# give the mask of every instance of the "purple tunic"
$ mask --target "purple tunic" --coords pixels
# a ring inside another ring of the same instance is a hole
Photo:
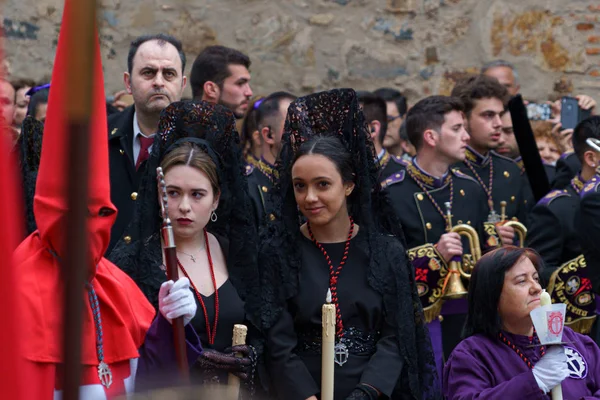
[[[160,313],[158,313],[146,334],[144,345],[140,349],[140,355],[136,379],[136,389],[141,389],[145,390],[171,386],[175,383],[179,383],[179,373],[177,369],[174,345],[173,327]],[[188,363],[191,368],[202,353],[202,348],[200,339],[191,324],[186,324],[185,329],[187,355]]]
[[[513,349],[498,339],[491,339],[482,335],[475,335],[462,341],[454,350],[444,368],[444,396],[450,400],[484,399],[488,400],[505,399],[550,399],[549,395],[542,393],[538,386],[531,370]],[[567,400],[600,399],[600,369],[597,365],[600,361],[600,349],[589,337],[576,333],[569,328],[564,327],[563,341],[571,343],[565,346],[570,372],[570,376],[562,382],[563,399]],[[516,345],[533,364],[539,361],[541,353],[539,347],[530,348],[531,340],[528,336],[514,335],[505,333],[508,339]]]

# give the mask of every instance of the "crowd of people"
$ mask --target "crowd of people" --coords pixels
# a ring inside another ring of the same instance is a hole
[[[284,91],[257,95],[251,87],[251,58],[241,51],[223,46],[208,46],[196,57],[186,77],[186,56],[178,39],[166,34],[142,35],[130,43],[122,93],[99,100],[102,128],[91,133],[90,174],[90,258],[83,332],[83,399],[101,399],[169,386],[178,382],[171,322],[183,317],[191,384],[202,386],[226,385],[233,375],[242,381],[241,398],[316,400],[321,398],[322,307],[329,291],[336,309],[334,399],[550,399],[552,388],[561,384],[565,399],[600,399],[600,355],[595,293],[600,293],[600,214],[600,116],[593,116],[597,101],[584,94],[575,94],[579,108],[592,114],[567,130],[561,126],[561,100],[544,102],[549,114],[529,121],[537,148],[524,149],[516,137],[529,131],[512,122],[507,102],[521,92],[517,72],[512,64],[497,59],[455,85],[450,96],[427,96],[411,105],[399,90],[388,88],[360,91],[337,89],[301,96]],[[61,289],[59,269],[65,254],[64,223],[67,145],[59,127],[61,81],[66,79],[58,61],[49,82],[1,80],[2,114],[20,159],[28,236],[15,252],[30,331],[25,359],[36,374],[36,399],[49,399],[61,394],[60,314],[57,294]],[[542,290],[546,288],[555,303],[567,303],[563,345],[542,347],[529,313],[539,307]],[[168,280],[161,228],[167,215],[172,223],[180,280]],[[533,189],[523,159],[545,173],[548,191],[542,198]],[[248,326],[247,344],[232,346],[232,330],[237,323]],[[156,181],[159,166],[164,174],[164,193]],[[193,99],[181,98],[189,82]]]

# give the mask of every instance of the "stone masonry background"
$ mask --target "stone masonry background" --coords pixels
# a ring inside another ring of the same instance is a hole
[[[188,57],[187,76],[196,54],[209,44],[221,44],[239,49],[249,54],[252,60],[252,86],[255,94],[267,94],[276,90],[286,90],[300,94],[337,87],[352,87],[358,90],[371,90],[383,86],[395,87],[406,93],[411,102],[430,94],[448,94],[456,80],[466,73],[477,71],[484,62],[500,57],[512,62],[518,67],[523,95],[529,99],[541,101],[567,94],[589,94],[600,100],[600,0],[247,0],[103,0],[99,15],[102,50],[107,95],[123,89],[122,79],[129,43],[134,37],[147,33],[167,32],[181,39]],[[6,36],[6,55],[10,63],[12,78],[30,77],[38,80],[50,76],[64,0],[7,0],[4,5],[3,25]],[[188,87],[186,96],[192,95]]]

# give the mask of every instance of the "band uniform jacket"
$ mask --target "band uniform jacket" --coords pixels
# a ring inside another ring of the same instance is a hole
[[[491,191],[491,199],[493,203],[493,210],[500,215],[500,203],[505,200],[507,204],[506,211],[506,217],[508,220],[516,218],[522,223],[526,223],[526,200],[524,194],[526,182],[518,165],[514,160],[503,156],[491,151],[484,157],[468,147],[466,153],[466,160],[453,166],[464,173],[472,177],[482,184],[485,190],[489,190],[490,182],[490,177],[492,186]],[[494,172],[491,178],[491,172]]]
[[[581,241],[582,250],[588,266],[588,276],[590,277],[594,293],[600,293],[600,247],[598,244],[600,240],[600,176],[596,175],[589,181],[585,185],[580,195],[580,206],[575,221],[576,230],[583,233],[580,237]]]
[[[263,225],[267,219],[272,220],[275,218],[273,214],[269,209],[271,207],[268,197],[273,189],[273,184],[275,173],[274,168],[262,160],[261,160],[255,165],[247,164],[245,173],[248,178],[249,193],[253,209],[254,216],[259,226]]]
[[[118,210],[117,219],[111,231],[111,239],[106,255],[110,252],[119,240],[124,240],[127,245],[136,239],[127,232],[127,228],[132,218],[135,204],[138,197],[137,193],[145,162],[144,162],[136,172],[133,151],[133,130],[134,106],[130,106],[120,113],[109,116],[108,121],[109,163],[111,194],[111,200]]]
[[[566,188],[569,184],[571,180],[581,169],[581,163],[576,155],[573,151],[569,151],[564,153],[559,159],[556,164],[556,172],[554,180],[552,183],[552,189],[562,189]]]
[[[409,257],[415,269],[415,279],[420,299],[425,312],[426,321],[436,324],[429,327],[439,372],[443,366],[442,353],[448,356],[459,341],[466,311],[461,299],[443,302],[441,298],[448,265],[435,246],[442,235],[446,233],[445,202],[451,202],[452,225],[465,224],[472,226],[478,234],[480,247],[485,247],[487,236],[484,230],[484,223],[487,217],[488,210],[485,192],[476,180],[456,169],[448,172],[443,178],[434,178],[423,171],[411,162],[406,162],[404,168],[385,181],[386,189],[401,223],[406,238]],[[468,241],[463,239],[464,254],[470,253]],[[430,200],[429,195],[433,198],[436,204]]]
[[[528,231],[526,242],[526,246],[535,249],[543,259],[545,268],[540,272],[544,285],[548,283],[551,274],[562,264],[579,256],[582,252],[579,232],[575,229],[574,220],[580,201],[579,195],[584,185],[577,175],[567,187],[561,190],[552,190],[534,206],[529,216]]]

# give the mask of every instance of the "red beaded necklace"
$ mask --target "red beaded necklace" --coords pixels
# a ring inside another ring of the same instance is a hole
[[[188,278],[196,296],[202,308],[205,320],[208,341],[210,345],[214,345],[215,337],[218,324],[219,308],[219,301],[218,292],[214,270],[210,249],[207,232],[204,228],[205,245],[210,269],[211,277],[214,289],[215,299],[215,316],[212,329],[211,328],[207,311],[203,298],[192,281],[187,272],[179,260],[177,260],[179,267],[187,278]]]
[[[498,335],[501,341],[507,345],[514,350],[527,365],[531,370],[533,366],[533,365],[530,361],[515,344],[510,341],[502,332],[499,332]],[[544,356],[545,352],[545,348],[546,347],[542,346],[540,348],[541,352],[541,356]],[[535,332],[534,330],[534,334],[535,336]]]
[[[336,334],[339,339],[343,336],[343,325],[337,292],[337,282],[341,271],[347,260],[350,242],[352,238],[354,229],[354,222],[351,216],[349,217],[350,223],[350,227],[346,243],[345,244],[342,260],[336,269],[334,269],[331,259],[321,243],[320,243],[315,239],[310,226],[310,222],[307,222],[307,228],[310,238],[323,254],[328,264],[329,270],[329,282],[332,298],[332,302],[336,308],[336,327],[337,331]]]

